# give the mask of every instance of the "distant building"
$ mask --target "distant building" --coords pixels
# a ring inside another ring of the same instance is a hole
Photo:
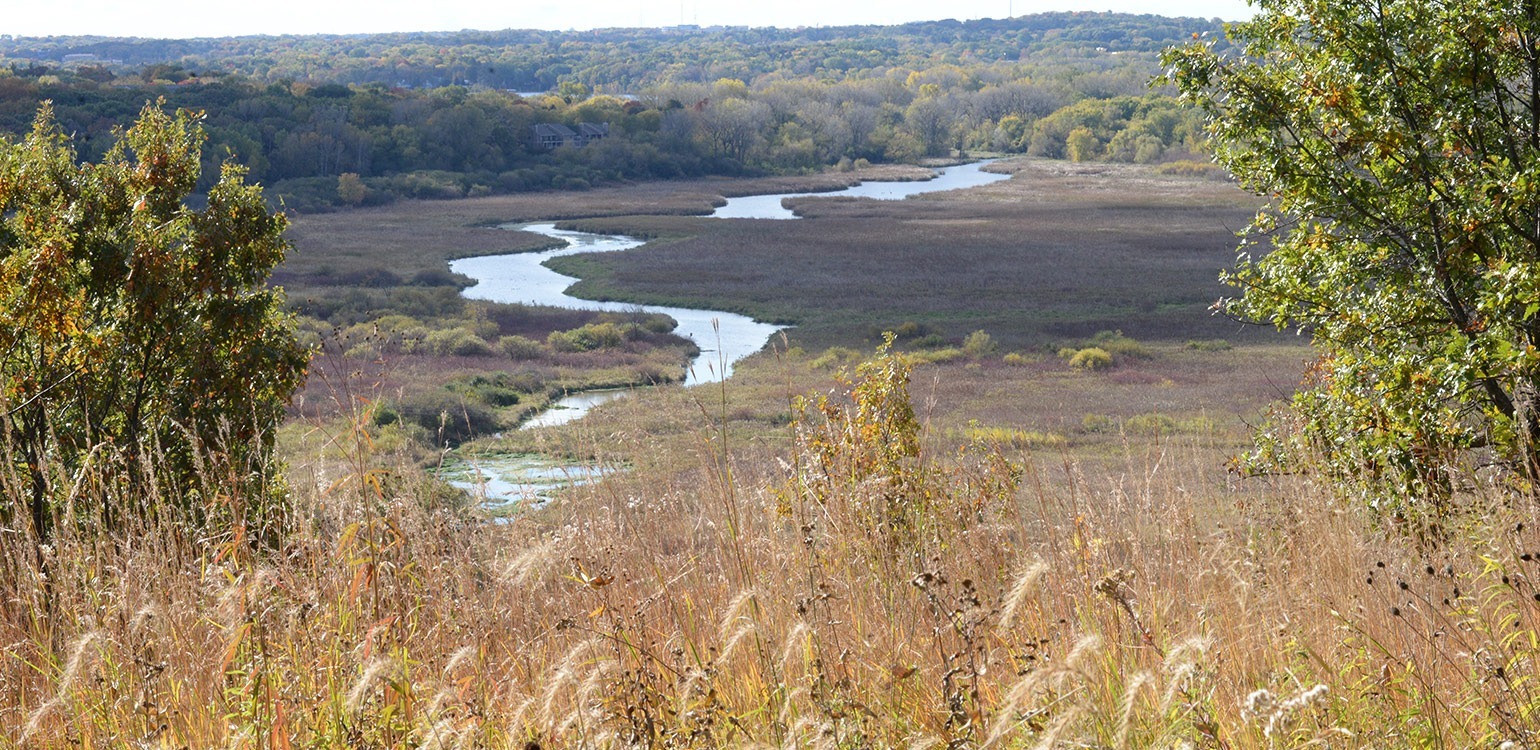
[[[578,124],[577,135],[581,142],[579,145],[582,145],[606,138],[609,134],[610,127],[609,123],[595,124],[585,122]]]
[[[540,150],[550,150],[566,146],[581,147],[589,143],[608,137],[610,130],[609,123],[596,124],[590,123],[580,123],[575,130],[564,125],[555,123],[543,123],[532,126],[531,139],[531,146]]]

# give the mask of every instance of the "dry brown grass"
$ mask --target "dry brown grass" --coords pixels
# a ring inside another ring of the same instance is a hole
[[[296,465],[289,473],[302,518],[280,549],[254,551],[235,536],[193,537],[172,526],[149,526],[121,536],[65,535],[36,559],[24,533],[8,528],[0,576],[11,595],[0,606],[0,736],[27,748],[69,745],[448,747],[733,746],[1200,747],[1533,745],[1536,613],[1533,552],[1540,548],[1528,499],[1494,490],[1470,495],[1459,532],[1434,549],[1377,530],[1369,515],[1304,478],[1240,485],[1210,462],[1211,448],[1189,437],[1128,443],[1121,471],[1105,472],[1041,452],[889,453],[902,440],[897,381],[877,378],[870,411],[806,412],[793,442],[771,445],[720,427],[736,404],[701,403],[686,452],[635,427],[588,434],[592,446],[637,457],[634,468],[505,525],[488,525],[440,500],[430,484],[355,440],[353,460]]]

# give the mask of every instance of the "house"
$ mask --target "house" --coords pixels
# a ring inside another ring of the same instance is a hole
[[[609,123],[595,124],[585,122],[578,125],[577,134],[582,144],[590,143],[594,141],[606,138],[609,134],[610,127]]]
[[[549,150],[569,145],[575,146],[579,145],[577,133],[565,125],[554,123],[543,123],[532,126],[532,146],[537,149]]]
[[[589,143],[608,137],[610,130],[609,123],[596,124],[586,123],[579,123],[576,130],[561,124],[551,123],[536,124],[532,127],[531,144],[533,148],[540,150],[550,150],[564,146],[581,147]]]

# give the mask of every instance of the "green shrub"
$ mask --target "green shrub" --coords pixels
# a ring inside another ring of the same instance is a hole
[[[1190,160],[1178,160],[1156,166],[1156,173],[1168,176],[1191,177],[1223,178],[1226,174],[1225,170],[1217,165],[1209,162],[1201,162]]]
[[[476,375],[466,379],[459,379],[446,385],[446,389],[463,397],[494,407],[506,407],[518,404],[520,399],[519,387],[523,384],[508,373],[498,373],[491,375]]]
[[[969,357],[981,357],[995,351],[996,345],[989,334],[982,330],[977,330],[965,337],[962,347],[963,352]]]
[[[1217,338],[1218,339],[1196,340],[1189,340],[1185,342],[1184,347],[1191,350],[1211,352],[1218,351],[1228,351],[1233,349],[1233,345],[1225,339]]]
[[[426,336],[423,342],[424,348],[430,353],[442,356],[485,356],[493,353],[491,346],[481,337],[463,327],[433,331]]]
[[[1086,414],[1082,420],[1082,431],[1089,433],[1101,433],[1114,431],[1117,427],[1117,423],[1111,416],[1100,414]]]
[[[1128,418],[1124,423],[1124,427],[1127,432],[1160,435],[1168,435],[1178,431],[1179,425],[1175,419],[1167,415],[1158,413],[1145,413]]]
[[[862,355],[854,349],[843,347],[830,347],[810,363],[811,367],[818,369],[827,369],[858,360]]]
[[[518,360],[539,358],[545,354],[547,348],[539,342],[523,336],[514,335],[498,338],[497,349],[509,357]]]
[[[1089,344],[1094,347],[1104,350],[1116,357],[1142,359],[1150,357],[1151,353],[1144,345],[1132,338],[1125,336],[1121,330],[1099,332],[1090,339]]]
[[[644,318],[640,324],[640,328],[649,332],[656,334],[665,334],[674,331],[677,327],[677,321],[665,314],[649,314]]]
[[[400,421],[401,417],[400,413],[389,404],[381,403],[377,403],[371,415],[371,420],[374,425],[382,427],[392,425]]]
[[[1113,363],[1113,356],[1105,350],[1097,347],[1089,347],[1075,352],[1069,359],[1069,365],[1073,368],[1079,370],[1092,371],[1105,369],[1111,367]]]
[[[907,359],[913,364],[936,364],[950,362],[960,359],[964,356],[964,352],[961,348],[953,347],[912,352],[906,355]]]
[[[436,390],[429,393],[409,397],[394,407],[403,420],[415,424],[435,437],[435,442],[453,447],[475,437],[495,432],[502,427],[494,411],[486,405],[443,390]]]
[[[625,339],[625,332],[622,327],[613,322],[604,322],[587,324],[578,328],[565,331],[554,331],[547,337],[547,344],[554,350],[560,352],[582,352],[605,348],[618,347]]]
[[[1028,364],[1036,359],[1020,352],[1009,352],[1003,356],[1002,360],[1005,364],[1013,366],[1020,366]]]

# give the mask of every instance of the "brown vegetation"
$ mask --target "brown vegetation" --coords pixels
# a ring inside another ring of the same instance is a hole
[[[1012,180],[969,190],[924,195],[898,202],[810,197],[795,200],[801,221],[618,217],[570,222],[583,230],[669,237],[633,253],[559,258],[557,268],[584,279],[575,289],[579,295],[731,310],[764,319],[797,323],[792,340],[811,349],[850,342],[854,333],[874,344],[879,331],[911,320],[953,340],[982,327],[1008,347],[1039,346],[1121,327],[1136,338],[1172,340],[1256,335],[1209,313],[1208,308],[1223,291],[1214,271],[1234,261],[1235,236],[1255,212],[1255,201],[1227,183],[1161,175],[1146,167],[1019,161],[1001,164],[1017,174]]]
[[[639,430],[589,434],[587,441],[643,457],[628,471],[505,525],[488,525],[355,435],[310,435],[349,459],[299,464],[289,473],[301,513],[282,550],[254,551],[238,536],[197,542],[151,522],[125,537],[63,536],[40,562],[8,542],[0,573],[17,596],[0,605],[0,728],[20,747],[154,743],[175,746],[551,747],[574,746],[1165,746],[1228,747],[1530,743],[1533,669],[1535,529],[1520,524],[1535,508],[1498,493],[1470,497],[1470,533],[1434,552],[1375,530],[1364,514],[1303,478],[1237,489],[1189,437],[1129,441],[1119,472],[1092,472],[1052,454],[980,444],[951,455],[919,428],[898,363],[882,359],[841,388],[790,407],[795,421],[779,447],[739,438],[721,424],[738,404],[703,402],[686,450]]]

